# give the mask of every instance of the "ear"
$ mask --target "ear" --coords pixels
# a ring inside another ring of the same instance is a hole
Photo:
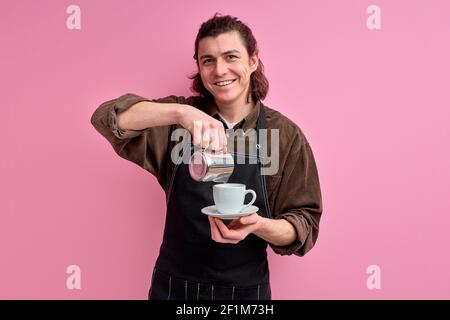
[[[252,72],[256,71],[259,65],[259,58],[257,53],[256,53],[251,57],[250,58],[250,66],[251,72]]]

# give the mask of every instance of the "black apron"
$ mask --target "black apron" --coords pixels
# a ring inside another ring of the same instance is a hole
[[[163,241],[152,277],[149,299],[162,300],[190,300],[255,299],[271,299],[271,293],[266,249],[267,242],[251,233],[237,244],[228,244],[218,243],[211,239],[210,225],[207,217],[200,209],[214,204],[212,188],[215,182],[197,182],[190,177],[187,161],[179,161],[174,170],[167,196],[167,209]],[[266,189],[265,178],[261,173],[259,130],[264,128],[265,112],[261,102],[257,126],[256,155],[232,153],[235,161],[235,168],[228,182],[245,184],[247,189],[255,190],[257,197],[254,205],[259,208],[259,215],[271,218]],[[192,154],[194,148],[189,143],[189,147],[184,149],[184,156]]]

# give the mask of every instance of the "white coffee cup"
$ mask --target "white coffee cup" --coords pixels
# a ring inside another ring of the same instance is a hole
[[[219,213],[228,214],[235,214],[240,212],[254,203],[256,199],[256,194],[254,190],[248,189],[246,191],[246,187],[244,184],[230,183],[225,183],[221,184],[217,184],[213,186],[213,196],[216,207]],[[245,197],[249,192],[253,196],[252,200],[247,204],[244,205]]]

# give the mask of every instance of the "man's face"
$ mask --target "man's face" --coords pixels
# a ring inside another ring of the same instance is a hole
[[[258,63],[258,57],[255,55],[250,59],[237,31],[230,32],[221,34],[216,37],[206,37],[200,40],[198,48],[198,55],[199,71],[203,83],[205,87],[214,97],[216,102],[229,104],[231,103],[246,104],[246,100],[249,86],[251,73],[257,69]]]

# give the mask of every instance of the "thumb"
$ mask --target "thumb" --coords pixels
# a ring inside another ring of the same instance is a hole
[[[243,224],[251,224],[255,223],[257,218],[255,214],[253,214],[248,216],[242,217],[240,219],[240,223]]]

